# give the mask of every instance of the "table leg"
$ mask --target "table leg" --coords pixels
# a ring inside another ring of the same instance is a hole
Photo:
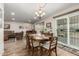
[[[42,56],[42,51],[41,42],[39,42],[40,52],[40,56]]]

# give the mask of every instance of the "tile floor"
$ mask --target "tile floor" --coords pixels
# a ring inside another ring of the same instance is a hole
[[[4,45],[5,47],[3,56],[30,56],[28,53],[28,52],[26,48],[26,40],[25,39],[21,40],[10,39],[10,40],[4,42],[5,44]],[[57,51],[58,56],[76,56],[76,55],[69,52],[63,49],[58,47],[57,49],[58,53]],[[54,52],[53,54],[52,52],[52,56],[55,56]]]

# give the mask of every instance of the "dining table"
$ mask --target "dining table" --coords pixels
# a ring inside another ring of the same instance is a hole
[[[30,38],[31,36],[33,40],[39,42],[40,51],[40,55],[42,55],[41,51],[42,47],[41,49],[41,44],[46,41],[48,41],[51,36],[49,35],[50,36],[46,36],[42,34],[29,34]]]

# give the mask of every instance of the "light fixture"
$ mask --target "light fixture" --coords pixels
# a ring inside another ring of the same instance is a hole
[[[15,12],[11,12],[11,15],[15,15]]]
[[[12,18],[13,22],[15,19],[16,18]]]
[[[40,10],[38,11],[35,12],[35,13],[37,17],[43,17],[46,13],[44,11]]]
[[[47,4],[42,4],[44,5],[39,5],[39,9],[35,11],[35,13],[36,17],[40,19],[44,16],[46,15],[44,14],[46,14],[44,10],[43,10],[46,5]],[[35,19],[35,18],[34,17],[34,19]]]
[[[36,16],[39,16],[38,12],[35,12]]]

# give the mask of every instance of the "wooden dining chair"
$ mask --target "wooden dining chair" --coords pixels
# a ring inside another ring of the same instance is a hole
[[[42,45],[42,49],[43,47],[47,52],[48,50],[49,57],[51,55],[52,51],[54,51],[57,57],[57,39],[59,38],[55,37],[51,37],[46,43]]]
[[[29,34],[31,34],[31,32],[30,31],[26,31],[26,36],[25,34],[26,40],[26,48],[29,49],[30,49],[30,43]]]
[[[30,40],[28,35],[29,35],[27,32],[26,37],[26,48],[29,49],[30,49]]]
[[[26,48],[30,49],[31,48],[30,43],[29,35],[32,34],[36,34],[36,31],[26,31],[26,37],[25,35],[26,39]]]
[[[35,41],[32,36],[29,36],[31,49],[32,53],[33,56],[34,54],[34,50],[36,52],[38,52],[39,42]],[[36,51],[35,50],[36,48]]]
[[[16,33],[15,34],[17,40],[22,40],[23,38],[23,30],[22,32]]]

